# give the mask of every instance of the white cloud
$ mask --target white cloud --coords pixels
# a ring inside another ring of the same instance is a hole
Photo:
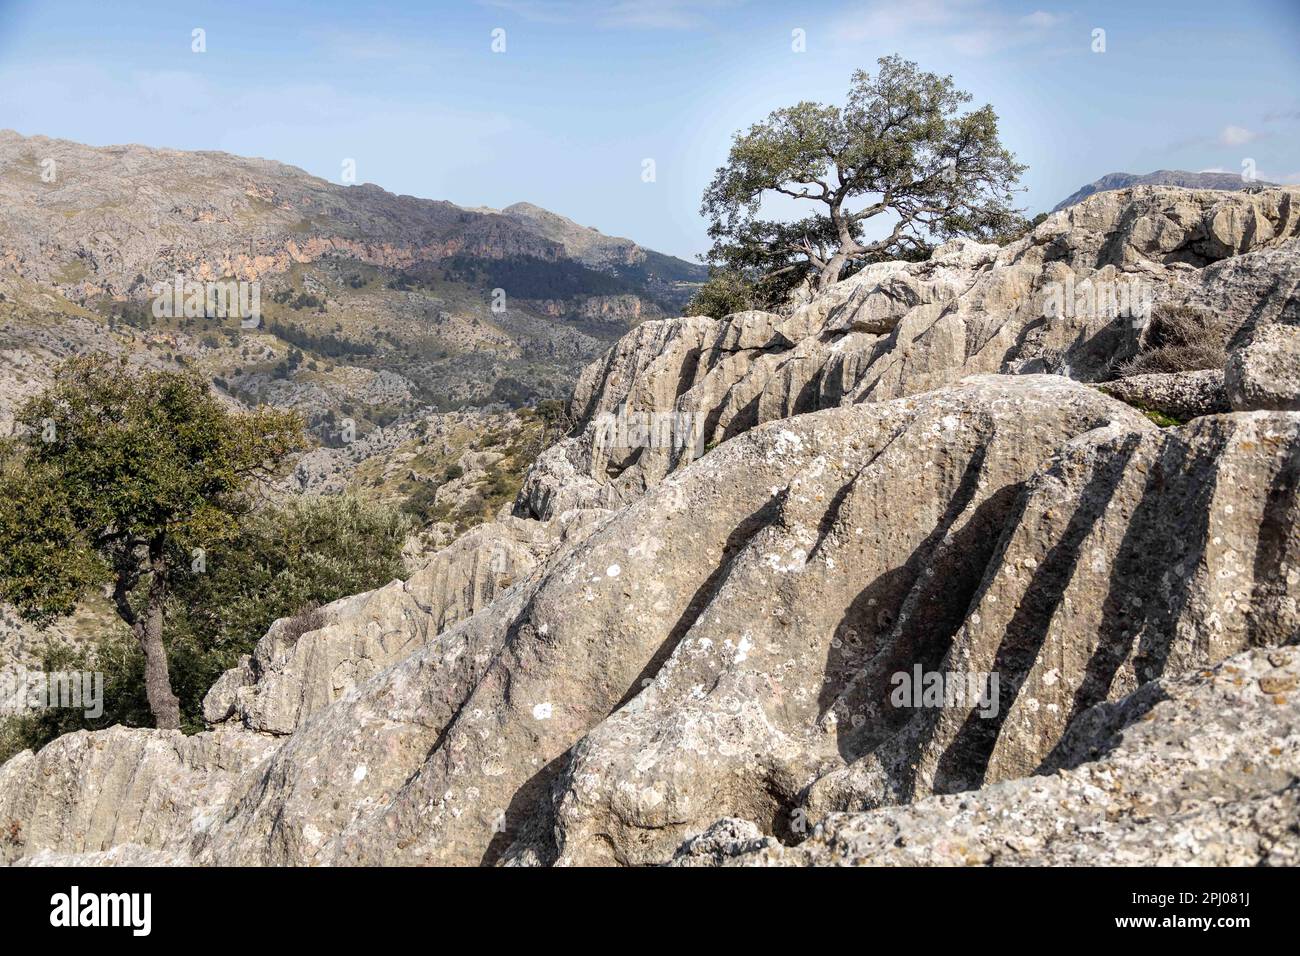
[[[1251,142],[1257,138],[1258,134],[1243,127],[1233,125],[1229,125],[1224,127],[1219,136],[1219,143],[1226,146],[1237,146]]]
[[[384,32],[311,28],[304,32],[305,37],[319,46],[323,55],[331,58],[361,61],[374,60],[392,61],[418,59],[427,59],[429,55],[428,43],[423,40],[417,41]]]
[[[870,0],[853,9],[834,25],[833,34],[841,41],[855,43],[908,38],[930,41],[957,54],[973,57],[989,56],[1010,49],[1045,43],[1049,36],[1068,19],[1067,15],[1037,10],[1022,16],[1010,15],[995,8],[984,0],[911,0],[905,4],[892,0]]]
[[[1021,18],[1020,22],[1029,27],[1044,29],[1051,27],[1063,22],[1066,18],[1066,14],[1056,14],[1040,10],[1037,10]]]

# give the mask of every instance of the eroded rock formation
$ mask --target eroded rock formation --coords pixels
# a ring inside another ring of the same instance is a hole
[[[1297,317],[1299,191],[1238,194],[1145,188],[1094,195],[1006,248],[949,242],[928,263],[874,265],[787,316],[760,313],[643,323],[584,373],[572,400],[576,431],[538,459],[516,503],[516,517],[468,533],[408,580],[326,607],[322,624],[298,636],[282,621],[207,699],[212,730],[195,738],[127,729],[67,736],[0,769],[0,824],[17,824],[3,858],[29,862],[589,864],[968,862],[1293,862],[1298,854],[1295,645],[1300,637],[1300,414],[1272,397],[1285,385]],[[1156,304],[1210,309],[1228,325],[1229,372],[1206,370],[1216,404],[1183,403],[1187,424],[1168,428],[1098,387],[1145,343],[1131,316],[1044,313],[1043,299],[1073,285],[1150,281]],[[899,674],[979,677],[981,693],[899,702]],[[622,441],[610,419],[662,414],[692,430],[692,441]]]

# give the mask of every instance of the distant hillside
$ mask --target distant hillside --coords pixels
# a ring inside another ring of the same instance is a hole
[[[353,418],[361,431],[422,412],[567,395],[578,371],[629,328],[646,319],[679,314],[706,273],[702,266],[646,249],[629,239],[611,237],[528,203],[501,211],[463,208],[449,202],[395,195],[372,184],[341,186],[282,163],[215,152],[187,152],[134,145],[99,147],[0,130],[0,387],[0,423],[16,397],[38,389],[55,360],[85,351],[117,351],[138,362],[195,367],[227,394],[250,405],[259,402],[301,408],[322,434],[328,422]],[[156,286],[177,278],[259,282],[263,321],[253,330],[219,315],[155,316],[151,307]]]
[[[1176,170],[1160,170],[1144,175],[1118,172],[1108,174],[1089,184],[1082,187],[1053,208],[1052,213],[1067,208],[1096,193],[1138,185],[1164,185],[1229,191],[1243,189],[1248,185],[1238,173],[1205,172],[1192,172]],[[1258,180],[1256,185],[1269,186],[1274,184]]]

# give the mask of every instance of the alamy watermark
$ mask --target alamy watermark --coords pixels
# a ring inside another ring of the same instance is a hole
[[[705,417],[703,413],[681,411],[661,412],[629,411],[621,405],[617,413],[604,412],[595,418],[595,440],[600,447],[623,449],[646,447],[652,448],[689,449],[694,459],[704,454],[704,427]]]
[[[1046,319],[1069,318],[1102,319],[1109,320],[1127,318],[1132,320],[1134,329],[1144,327],[1150,317],[1154,301],[1154,289],[1153,284],[1139,277],[1110,280],[1088,278],[1076,283],[1072,275],[1063,282],[1050,282],[1045,285],[1042,314]]]
[[[122,927],[131,929],[134,937],[149,936],[151,931],[152,894],[147,892],[116,893],[102,892],[83,892],[74,884],[67,893],[56,893],[50,897],[51,912],[49,919],[50,925],[57,928],[100,927]]]
[[[890,683],[895,686],[890,696],[891,705],[900,708],[935,708],[958,707],[975,709],[982,718],[995,718],[999,712],[999,678],[997,673],[966,672],[956,673],[923,670],[921,664],[916,664],[911,671],[900,671],[891,675]]]
[[[155,318],[239,318],[241,327],[250,329],[259,327],[261,316],[261,282],[240,280],[200,281],[177,275],[172,282],[156,281],[150,290],[153,296],[152,311]]]
[[[32,671],[21,669],[0,671],[0,714],[16,715],[35,710],[44,710],[52,708],[82,709],[86,719],[96,719],[104,713],[104,676],[101,672],[79,671]]]

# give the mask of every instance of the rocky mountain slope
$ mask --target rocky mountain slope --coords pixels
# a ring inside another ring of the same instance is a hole
[[[636,322],[677,312],[703,277],[703,267],[659,254],[523,203],[499,213],[390,193],[370,184],[342,187],[280,163],[213,152],[188,152],[132,146],[94,147],[0,130],[0,381],[6,385],[0,419],[9,414],[10,396],[29,391],[50,360],[88,348],[124,352],[135,360],[195,367],[240,401],[301,407],[318,428],[327,413],[356,419],[364,429],[431,406],[439,410],[568,394],[575,373]],[[178,275],[197,281],[259,282],[262,322],[254,329],[222,315],[154,315],[155,283],[172,284]]]
[[[1056,212],[1078,203],[1098,192],[1125,188],[1140,185],[1163,185],[1197,189],[1240,190],[1251,184],[1244,181],[1239,173],[1215,172],[1192,172],[1177,170],[1158,170],[1151,173],[1141,175],[1121,172],[1110,173],[1082,187],[1055,206],[1051,212]],[[1259,179],[1254,184],[1262,187],[1269,187],[1277,185]]]
[[[325,607],[322,627],[293,639],[281,623],[208,694],[206,734],[121,729],[68,735],[0,766],[0,858],[18,863],[453,864],[1288,863],[1300,852],[1295,806],[1300,767],[1295,648],[1300,622],[1300,189],[1245,194],[1144,186],[1091,196],[1005,248],[949,242],[927,262],[874,265],[788,315],[752,314],[645,322],[584,371],[570,401],[575,430],[540,457],[526,478],[512,517],[471,530],[407,580]],[[1152,317],[1046,309],[1061,284],[1150,282]],[[917,671],[957,679],[936,699],[897,699],[898,677]],[[1180,356],[1190,368],[1126,374],[1154,357]],[[1190,353],[1172,335],[1189,322],[1208,341]]]

